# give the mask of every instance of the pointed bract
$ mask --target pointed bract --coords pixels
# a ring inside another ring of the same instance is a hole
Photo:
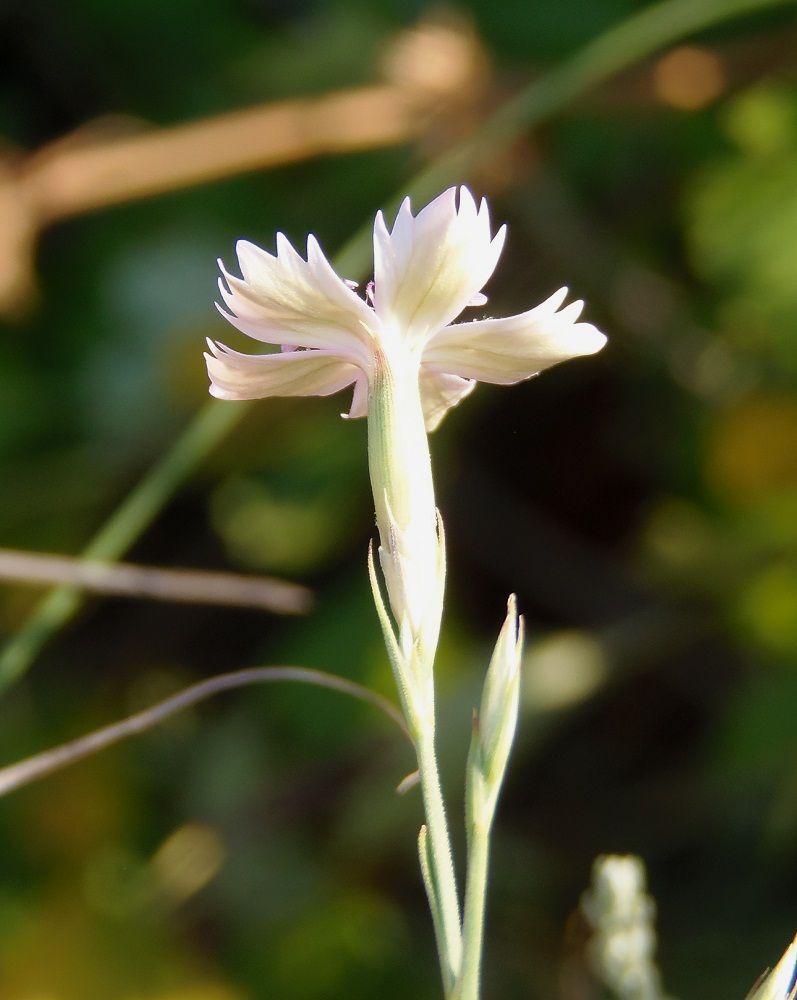
[[[518,616],[516,599],[513,594],[508,600],[507,615],[495,646],[485,680],[479,717],[479,734],[486,771],[495,769],[502,772],[505,765],[504,754],[508,757],[509,748],[513,739],[518,715],[520,674],[523,639],[523,619]]]
[[[524,623],[517,613],[516,600],[513,594],[509,599],[507,615],[495,646],[485,680],[480,709],[475,716],[468,764],[467,781],[466,810],[469,825],[489,826],[492,822],[500,789],[503,782],[516,729],[519,708],[521,659],[524,637]]]

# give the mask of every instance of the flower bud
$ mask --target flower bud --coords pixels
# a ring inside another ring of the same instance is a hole
[[[514,595],[509,598],[507,615],[497,641],[485,679],[480,712],[475,716],[468,775],[470,821],[475,822],[490,823],[506,768],[516,728],[519,704],[520,671],[524,632],[523,619],[517,615],[516,599]]]
[[[518,712],[521,656],[523,639],[523,622],[517,615],[516,599],[513,594],[508,601],[508,612],[496,644],[486,676],[479,719],[482,748],[488,771],[497,765],[502,771],[505,763],[500,759],[502,750],[506,756],[514,735]]]

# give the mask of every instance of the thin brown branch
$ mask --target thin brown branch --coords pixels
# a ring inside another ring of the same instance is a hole
[[[275,578],[262,576],[250,577],[231,573],[138,566],[125,563],[110,563],[56,555],[35,553],[0,548],[0,579],[45,586],[67,584],[95,592],[175,602],[251,607],[283,614],[302,614],[308,611],[312,603],[312,593],[305,587]]]
[[[35,290],[33,263],[39,231],[55,221],[102,208],[244,173],[323,156],[396,145],[417,139],[432,128],[459,120],[484,92],[489,75],[484,49],[466,20],[446,17],[429,19],[394,37],[383,59],[387,82],[339,91],[322,96],[271,103],[159,129],[118,115],[94,121],[29,155],[0,148],[0,314],[24,310]]]
[[[419,133],[423,120],[417,99],[413,100],[407,90],[390,84],[341,91],[317,98],[288,100],[163,129],[142,129],[130,135],[101,137],[98,133],[88,140],[56,143],[29,158],[19,176],[25,199],[39,225],[128,200],[167,192],[252,170],[290,163],[322,155],[391,145],[408,140]]]
[[[245,669],[219,675],[195,684],[147,709],[81,737],[0,769],[0,797],[125,739],[143,732],[182,710],[219,693],[253,684],[283,681],[306,683],[346,694],[377,707],[399,727],[406,737],[410,739],[404,719],[394,704],[378,693],[350,680],[315,669],[292,666],[277,666]]]

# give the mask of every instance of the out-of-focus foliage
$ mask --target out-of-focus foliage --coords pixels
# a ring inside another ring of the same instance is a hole
[[[680,998],[740,998],[793,934],[797,880],[797,98],[793,59],[797,24],[790,9],[729,23],[623,74],[467,179],[511,228],[504,259],[489,289],[495,314],[526,308],[566,281],[610,338],[609,349],[510,390],[479,388],[431,442],[450,545],[449,618],[440,656],[442,749],[453,819],[459,818],[470,713],[509,592],[516,590],[530,629],[520,737],[497,825],[488,933],[486,996],[588,999],[598,995],[581,975],[585,932],[574,915],[595,854],[634,852],[645,858],[659,910],[660,956],[666,988]],[[9,163],[103,116],[165,127],[267,101],[377,83],[396,37],[431,15],[461,26],[481,46],[486,84],[480,98],[416,142],[258,171],[77,217],[43,230],[35,248],[37,290],[0,327],[0,546],[75,553],[204,402],[203,336],[234,337],[212,310],[218,255],[230,262],[239,235],[269,247],[278,228],[299,242],[312,229],[331,253],[447,141],[477,127],[487,109],[640,5],[620,0],[559,4],[469,0],[442,11],[420,4],[256,0],[43,4],[9,1],[0,7],[0,157]],[[0,1000],[307,1000],[438,996],[431,931],[416,867],[417,793],[393,794],[413,763],[400,738],[372,710],[325,691],[271,688],[234,693],[0,802]],[[313,614],[290,622],[252,612],[93,599],[0,704],[0,755],[10,761],[116,718],[209,674],[252,664],[290,662],[332,670],[392,693],[364,572],[372,524],[363,426],[338,420],[347,403],[336,398],[260,403],[182,489],[130,554],[138,562],[284,574],[317,590]],[[10,585],[0,590],[0,634],[11,636],[34,604],[35,590]]]

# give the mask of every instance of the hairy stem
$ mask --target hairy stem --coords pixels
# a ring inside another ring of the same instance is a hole
[[[464,912],[462,965],[454,1000],[480,1000],[480,976],[483,944],[489,851],[489,844],[491,824],[473,822],[469,830],[469,840],[466,895]]]
[[[462,943],[459,898],[455,877],[449,833],[436,756],[433,732],[421,733],[416,742],[417,759],[425,809],[430,865],[435,888],[437,912],[435,923],[440,929],[439,934],[442,946],[440,955],[441,969],[446,997],[450,997],[458,975],[462,952]]]

